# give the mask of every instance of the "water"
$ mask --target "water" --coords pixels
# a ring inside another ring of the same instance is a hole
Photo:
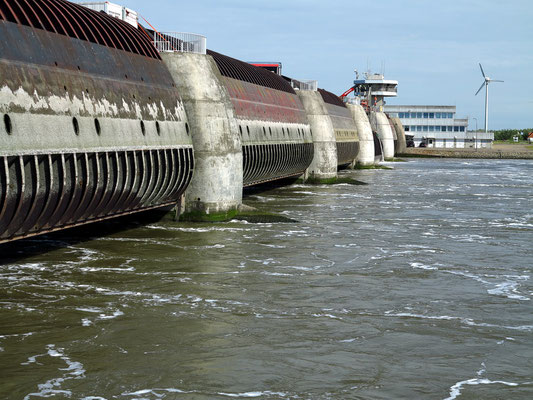
[[[14,251],[40,250],[4,261],[0,267],[0,398],[15,399],[69,398],[74,399],[396,399],[533,399],[533,285],[532,281],[533,211],[533,163],[526,161],[417,160],[394,164],[394,170],[353,171],[346,174],[370,185],[294,186],[273,190],[247,198],[246,203],[264,210],[281,213],[301,222],[293,224],[254,224],[234,222],[219,224],[176,224],[168,218],[142,226],[88,238],[53,235],[28,241]],[[114,222],[96,226],[99,231],[114,226]]]

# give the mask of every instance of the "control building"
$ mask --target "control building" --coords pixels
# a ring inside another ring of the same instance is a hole
[[[456,106],[396,105],[385,105],[385,111],[392,117],[398,117],[403,124],[406,135],[412,135],[416,148],[423,142],[427,147],[444,148],[488,148],[492,147],[493,133],[476,132],[468,131],[468,118],[456,118]]]

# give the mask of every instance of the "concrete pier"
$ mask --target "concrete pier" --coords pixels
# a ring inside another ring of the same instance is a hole
[[[315,91],[310,91],[302,90],[297,92],[301,100],[306,111],[310,126],[313,133],[314,157],[308,169],[307,178],[311,181],[324,181],[337,179],[337,147],[335,131],[330,117],[324,101],[319,92]]]
[[[392,160],[394,157],[394,138],[391,126],[389,122],[388,118],[384,112],[370,111],[370,121],[372,128],[376,131],[378,136],[382,143],[383,149],[383,156],[385,160]]]
[[[395,129],[397,137],[397,140],[395,148],[395,154],[403,153],[405,151],[406,147],[406,143],[405,132],[402,124],[399,118],[395,117],[391,118],[390,119],[390,120]]]
[[[338,168],[344,168],[346,167],[353,168],[359,151],[359,140],[355,123],[350,111],[347,109],[346,105],[338,96],[333,93],[323,89],[317,89],[324,101],[326,109],[331,120],[335,134],[336,139],[337,161]]]
[[[175,52],[173,53],[161,53],[161,57],[169,70],[181,96],[188,118],[192,138],[195,157],[195,168],[192,181],[185,194],[185,219],[200,220],[225,220],[235,215],[239,206],[242,202],[243,172],[243,162],[241,141],[229,93],[223,84],[220,72],[212,57],[208,55]]]
[[[355,122],[359,139],[359,153],[356,162],[358,165],[365,166],[370,166],[374,165],[375,157],[374,141],[371,126],[367,115],[362,106],[351,104],[347,104],[347,106],[350,111]]]

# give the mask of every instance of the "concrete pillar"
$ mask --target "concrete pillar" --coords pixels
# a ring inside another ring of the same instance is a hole
[[[396,117],[390,119],[395,128],[397,136],[397,139],[396,154],[400,153],[404,153],[406,149],[406,143],[405,132],[402,124],[400,119]]]
[[[375,151],[372,130],[368,117],[362,106],[353,104],[347,104],[348,109],[350,110],[355,121],[359,138],[359,142],[360,148],[356,163],[362,166],[370,166],[374,165]]]
[[[378,136],[382,143],[383,149],[383,154],[385,161],[394,159],[394,139],[392,130],[389,121],[387,117],[384,112],[370,111],[370,121],[372,128],[376,131]]]
[[[235,215],[242,202],[243,172],[242,146],[231,100],[215,62],[211,56],[206,55],[174,52],[176,53],[161,53],[162,59],[170,71],[183,102],[190,126],[195,158],[195,166],[192,181],[185,194],[185,211],[183,217],[190,220],[200,220],[213,221],[230,219]]]
[[[307,114],[312,133],[314,148],[314,157],[312,162],[308,169],[308,180],[318,182],[337,179],[337,151],[335,131],[330,117],[323,99],[318,91],[313,91],[301,90],[297,92],[302,102]]]

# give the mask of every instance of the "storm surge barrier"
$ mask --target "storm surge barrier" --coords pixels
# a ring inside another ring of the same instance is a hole
[[[0,243],[95,221],[176,204],[192,177],[194,157],[188,123],[179,94],[156,49],[142,32],[126,22],[63,0],[14,2],[1,0],[0,5],[0,149]]]
[[[318,87],[317,81],[299,81],[207,49],[205,36],[150,30],[137,23],[134,12],[127,13],[127,20],[76,4],[63,0],[26,0],[22,2],[0,1],[0,243],[143,211],[179,205],[180,218],[198,221],[221,221],[233,218],[241,209],[243,188],[280,180],[335,183],[339,168],[373,165],[375,159],[373,151],[382,145],[387,159],[394,156],[393,128],[396,136],[404,130],[394,126],[384,114],[370,120],[361,106],[348,106],[334,94]]]

